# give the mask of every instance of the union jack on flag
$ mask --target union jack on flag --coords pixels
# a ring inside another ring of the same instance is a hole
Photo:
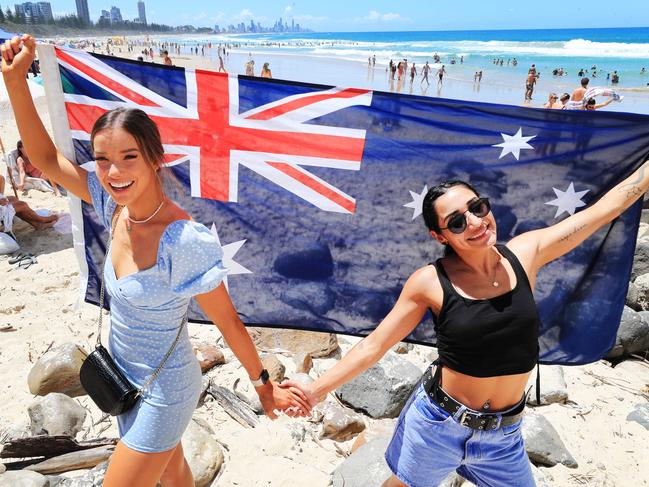
[[[96,119],[106,110],[124,106],[142,108],[159,126],[171,175],[166,187],[169,196],[202,223],[213,229],[224,249],[224,265],[230,269],[226,285],[245,324],[363,335],[369,333],[392,308],[407,277],[439,256],[442,250],[432,241],[422,222],[422,202],[428,188],[446,179],[463,179],[491,199],[499,240],[505,242],[523,232],[551,225],[592,203],[644,161],[649,153],[648,117],[634,114],[547,110],[340,88],[168,67],[58,48],[52,51],[61,80],[61,97],[79,165],[93,161],[88,135]],[[534,289],[542,321],[540,341],[542,363],[575,364],[596,361],[612,347],[625,300],[640,212],[639,202],[572,252],[542,269]],[[96,303],[106,235],[91,206],[84,204],[77,243],[83,247],[82,267],[87,266],[86,301]],[[424,344],[435,344],[434,316],[428,314],[407,339]],[[191,307],[191,320],[205,320],[197,306]]]

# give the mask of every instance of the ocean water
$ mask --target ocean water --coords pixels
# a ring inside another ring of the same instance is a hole
[[[542,76],[552,76],[552,69],[563,67],[570,79],[576,79],[578,70],[585,68],[590,76],[594,65],[598,85],[606,85],[606,75],[616,70],[620,76],[620,88],[648,87],[649,79],[649,28],[606,28],[602,29],[550,29],[528,30],[449,31],[326,33],[218,35],[204,37],[186,36],[169,37],[165,40],[183,43],[187,46],[210,42],[239,43],[254,53],[294,54],[341,59],[367,64],[368,57],[376,56],[377,66],[385,66],[391,58],[397,61],[404,58],[419,65],[427,61],[432,62],[432,56],[436,53],[442,57],[442,63],[450,65],[452,58],[458,61],[453,67],[461,78],[471,76],[475,70],[493,68],[493,58],[504,58],[503,75],[514,70],[523,74],[534,63]],[[507,65],[507,60],[518,60],[518,66]],[[460,65],[460,56],[464,56],[464,63]],[[644,66],[648,73],[640,74]]]

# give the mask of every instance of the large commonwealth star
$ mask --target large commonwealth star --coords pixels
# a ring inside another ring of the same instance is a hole
[[[234,260],[234,257],[238,251],[246,241],[245,239],[225,245],[222,245],[223,255],[223,265],[227,270],[227,274],[223,282],[228,290],[228,276],[240,274],[248,274],[252,272]],[[221,244],[220,239],[215,224],[212,224],[211,230],[220,246]]]
[[[497,144],[491,146],[496,147],[500,147],[502,150],[499,159],[503,158],[509,153],[513,154],[517,161],[519,159],[521,150],[527,149],[527,150],[535,148],[527,143],[537,135],[523,137],[521,128],[520,127],[516,134],[512,136],[502,133],[501,132],[504,142]]]
[[[417,193],[413,191],[409,191],[413,201],[410,202],[403,205],[404,207],[413,208],[413,214],[412,218],[413,220],[418,216],[422,214],[423,205],[423,201],[428,191],[427,185],[425,185],[421,193]]]
[[[557,198],[544,204],[557,206],[557,210],[555,216],[555,218],[559,217],[564,211],[570,215],[574,215],[576,208],[582,207],[587,204],[580,200],[590,190],[575,192],[573,183],[572,181],[565,192],[553,187],[553,190],[557,197]]]

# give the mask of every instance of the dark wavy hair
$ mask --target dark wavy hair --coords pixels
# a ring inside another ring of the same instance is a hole
[[[437,199],[448,192],[448,190],[456,186],[463,186],[470,190],[479,197],[480,195],[474,187],[465,181],[457,180],[449,180],[440,183],[430,188],[424,198],[422,209],[423,216],[425,224],[429,231],[431,230],[439,233],[441,230],[438,220],[438,215],[435,207],[435,203]],[[445,255],[451,255],[455,253],[451,246],[445,243]]]
[[[101,130],[120,128],[126,131],[136,140],[139,150],[143,155],[145,160],[157,168],[160,168],[164,160],[164,151],[159,131],[157,126],[153,120],[143,111],[139,109],[129,108],[118,108],[109,111],[100,116],[95,123],[92,129],[91,136],[91,145],[94,151],[94,138]]]

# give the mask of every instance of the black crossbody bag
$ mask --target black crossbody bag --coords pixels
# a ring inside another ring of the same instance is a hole
[[[108,351],[101,343],[101,334],[104,298],[104,270],[109,254],[114,228],[111,227],[104,263],[102,268],[98,324],[98,335],[95,350],[86,357],[80,369],[80,382],[88,394],[98,407],[104,412],[114,416],[124,413],[132,409],[140,398],[145,390],[155,379],[168,360],[179,340],[183,329],[187,322],[186,314],[175,339],[160,365],[141,388],[134,387],[116,365]],[[120,216],[118,212],[116,219]]]

